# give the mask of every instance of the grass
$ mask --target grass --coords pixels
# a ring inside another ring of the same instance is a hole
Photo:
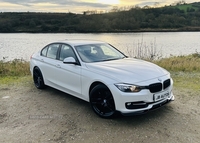
[[[32,77],[30,75],[30,73],[29,62],[23,60],[15,59],[15,60],[7,62],[1,61],[0,62],[0,85],[2,84],[6,84],[17,83],[15,82],[19,83],[23,81],[24,79]]]
[[[161,60],[154,60],[153,62],[166,69],[170,72],[174,81],[174,86],[175,88],[188,89],[192,90],[199,91],[200,83],[200,54],[197,53],[185,56],[178,56],[160,59]],[[15,60],[10,62],[6,62],[0,61],[0,85],[2,84],[6,85],[9,84],[25,82],[32,82],[32,78],[30,74],[29,66],[29,62],[21,60]]]
[[[164,58],[160,60],[154,61],[154,63],[170,71],[177,72],[181,72],[179,71],[186,72],[200,72],[200,54],[198,53],[194,53],[196,54],[193,54],[185,56],[177,56],[166,58]]]
[[[1,61],[0,62],[0,78],[2,77],[6,77],[10,76],[15,77],[15,76],[17,77],[30,75],[29,62],[23,60],[15,59],[15,60],[7,62]]]
[[[179,89],[187,89],[193,91],[200,91],[200,73],[198,72],[171,72],[171,75],[174,81],[174,87],[175,87]]]
[[[187,4],[185,5],[181,5],[175,6],[181,10],[184,10],[187,14],[187,10],[188,8],[191,9],[192,8],[196,10],[198,9],[191,4]]]
[[[198,3],[193,3],[189,4],[184,4],[173,6],[174,7],[184,11],[186,14],[187,12],[187,10],[190,9],[195,9],[193,10],[197,11],[200,4]]]
[[[172,77],[174,81],[174,87],[183,90],[183,89],[187,89],[190,91],[200,91],[200,54],[196,53],[194,54],[193,54],[185,56],[177,56],[166,58],[164,58],[160,60],[154,61],[154,63],[170,71]]]
[[[27,85],[26,83],[28,82],[32,82],[33,83],[31,75],[27,76],[18,76],[20,77],[16,76],[9,76],[1,77],[0,80],[0,88],[7,85],[12,85],[10,86],[17,84],[17,85],[24,84],[25,83]]]

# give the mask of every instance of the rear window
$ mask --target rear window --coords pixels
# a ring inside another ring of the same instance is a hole
[[[46,47],[42,50],[41,55],[41,56],[45,56],[46,58],[47,52],[48,47]]]
[[[42,49],[41,54],[41,56],[44,56],[49,58],[56,59],[57,57],[58,50],[59,48],[59,44],[53,44],[49,45]]]

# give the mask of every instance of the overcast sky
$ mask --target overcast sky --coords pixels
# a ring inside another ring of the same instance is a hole
[[[137,5],[142,6],[149,5],[149,6],[153,5],[157,2],[161,6],[165,5],[169,5],[175,2],[181,0],[151,0],[153,1],[147,0],[56,0],[7,0],[0,0],[0,12],[50,12],[64,12],[81,13],[84,11],[90,10],[107,11],[111,10],[113,6],[119,6],[117,7],[128,6],[133,6]],[[191,3],[199,0],[185,0],[186,3]]]

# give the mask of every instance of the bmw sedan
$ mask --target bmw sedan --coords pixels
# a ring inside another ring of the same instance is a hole
[[[35,86],[39,89],[45,88],[45,86],[49,86],[89,102],[94,112],[101,117],[106,118],[110,118],[116,115],[116,113],[120,113],[124,115],[141,114],[151,110],[156,109],[174,100],[174,96],[172,91],[173,85],[173,81],[168,71],[152,63],[142,60],[133,58],[129,58],[111,45],[107,43],[99,41],[83,40],[66,40],[51,43],[49,44],[39,51],[31,56],[30,63],[30,69]]]

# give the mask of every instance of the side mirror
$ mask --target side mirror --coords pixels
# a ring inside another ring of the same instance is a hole
[[[69,58],[65,58],[63,61],[64,64],[75,64],[76,65],[77,64],[76,60],[72,57],[67,57]]]

